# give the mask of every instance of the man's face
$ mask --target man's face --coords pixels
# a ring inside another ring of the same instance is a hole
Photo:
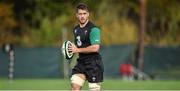
[[[85,10],[79,9],[78,8],[78,13],[77,11],[76,15],[80,23],[82,24],[86,23],[87,19],[88,21],[89,16],[89,12]]]

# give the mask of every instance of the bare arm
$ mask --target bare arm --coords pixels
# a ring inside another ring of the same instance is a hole
[[[85,53],[98,52],[100,47],[100,45],[98,44],[91,45],[87,47],[83,48],[77,48],[73,43],[69,48],[68,50],[73,52],[71,53]]]

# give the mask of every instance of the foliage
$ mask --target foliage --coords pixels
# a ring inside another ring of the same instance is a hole
[[[151,38],[150,39],[146,41],[152,44],[157,44],[161,46],[166,45],[179,45],[179,42],[177,41],[180,41],[179,36],[179,32],[180,28],[178,24],[180,21],[179,3],[180,3],[178,0],[170,0],[172,1],[166,0],[156,0],[156,3],[154,3],[154,0],[149,0],[147,4],[148,5],[147,10],[147,31],[146,33],[150,36],[146,36]]]
[[[133,22],[133,21],[127,18],[126,15],[128,13],[124,12],[127,11],[128,7],[127,9],[124,8],[129,6],[126,1],[127,0],[121,1],[115,0],[109,1],[111,0],[106,0],[100,4],[99,7],[100,7],[98,11],[98,16],[96,20],[97,24],[102,28],[102,38],[103,44],[107,45],[118,44],[124,44],[135,43],[137,40],[136,36],[137,36],[136,30],[137,32],[137,27]]]
[[[0,46],[5,43],[12,43],[19,46],[56,46],[62,43],[62,29],[66,28],[68,33],[67,34],[68,40],[73,40],[72,33],[72,29],[77,23],[75,15],[75,7],[79,2],[83,2],[87,3],[90,9],[90,16],[91,20],[101,28],[102,36],[102,44],[105,45],[122,44],[135,43],[137,42],[137,38],[139,27],[139,19],[140,7],[139,0],[97,0],[99,1],[91,0],[57,0],[22,0],[24,1],[16,0],[2,0],[0,6],[0,16],[1,20],[0,29],[0,42],[1,40]],[[169,45],[178,46],[180,45],[180,35],[179,37],[180,31],[180,14],[179,10],[180,8],[178,0],[147,0],[147,15],[146,19],[147,25],[145,33],[145,43],[148,44],[163,46]]]
[[[14,30],[17,25],[17,23],[13,16],[14,15],[12,10],[13,6],[12,4],[0,3],[0,39],[1,43],[0,41],[0,46],[2,46],[2,44],[7,43],[13,43],[17,40],[14,38],[17,38],[17,36],[13,36],[15,35],[13,34],[17,32],[15,31]]]

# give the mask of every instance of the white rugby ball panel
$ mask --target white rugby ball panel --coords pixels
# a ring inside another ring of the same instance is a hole
[[[71,59],[72,58],[74,54],[69,51],[68,50],[68,49],[71,44],[71,42],[69,41],[65,41],[62,46],[62,52],[65,58],[67,59]]]

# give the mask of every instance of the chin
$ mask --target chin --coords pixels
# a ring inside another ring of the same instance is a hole
[[[79,22],[82,24],[85,24],[87,20],[83,20]]]
[[[86,21],[82,21],[79,23],[84,24],[86,23]]]

